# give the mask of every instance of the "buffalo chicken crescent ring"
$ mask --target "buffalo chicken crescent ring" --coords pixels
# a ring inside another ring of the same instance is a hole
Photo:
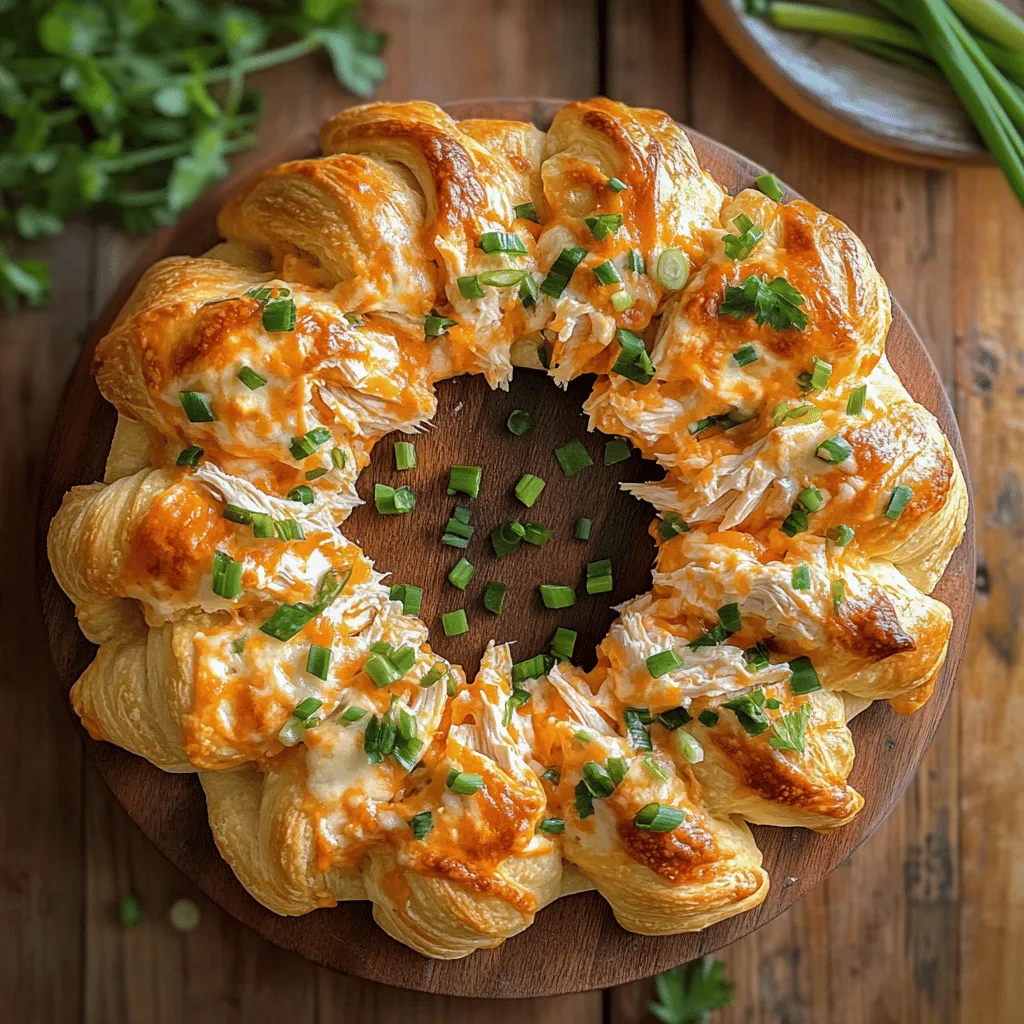
[[[596,887],[625,929],[649,935],[698,930],[760,904],[770,884],[747,822],[830,830],[856,816],[864,800],[847,782],[855,755],[847,720],[875,699],[911,713],[927,699],[945,659],[952,615],[929,595],[964,532],[968,496],[958,463],[932,415],[912,400],[885,358],[890,296],[862,243],[844,224],[803,201],[785,202],[773,178],[731,197],[700,167],[686,134],[665,114],[598,99],[563,106],[547,133],[517,121],[454,120],[430,103],[376,104],[345,110],[322,127],[322,157],[281,164],[243,185],[219,214],[223,242],[201,258],[166,258],[147,272],[94,355],[96,381],[120,414],[103,482],[72,489],[49,529],[49,560],[97,654],[70,694],[87,731],[175,772],[199,772],[218,848],[252,896],[279,914],[298,915],[345,900],[372,900],[376,921],[392,936],[430,957],[460,958],[528,928],[538,910],[567,892]],[[665,470],[662,481],[628,486],[656,507],[653,589],[621,606],[590,673],[543,656],[513,667],[508,644],[490,644],[474,681],[432,651],[424,624],[404,607],[342,527],[373,444],[390,431],[419,431],[435,414],[435,382],[469,372],[505,389],[515,366],[541,368],[561,386],[582,373],[597,376],[585,408],[591,427],[627,439]]]

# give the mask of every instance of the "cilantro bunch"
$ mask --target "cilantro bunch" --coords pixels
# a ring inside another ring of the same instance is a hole
[[[261,114],[260,94],[245,87],[245,76],[325,48],[338,81],[355,94],[366,97],[384,76],[383,37],[361,25],[358,0],[264,0],[244,6],[219,0],[0,0],[0,231],[29,239],[59,235],[68,219],[89,209],[135,234],[171,223],[212,184],[228,173],[227,155],[257,144],[256,128]],[[12,259],[0,244],[0,300],[8,309],[47,302],[51,274],[45,261]]]

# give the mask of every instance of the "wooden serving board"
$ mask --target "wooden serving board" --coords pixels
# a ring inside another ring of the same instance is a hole
[[[358,487],[367,496],[374,482],[408,482],[417,493],[416,511],[402,521],[357,509],[345,527],[396,581],[425,584],[424,615],[438,650],[472,670],[486,639],[518,639],[517,659],[542,649],[557,623],[579,630],[577,651],[585,665],[612,618],[608,605],[647,589],[653,547],[645,531],[654,513],[617,491],[616,481],[651,475],[637,457],[613,467],[602,466],[603,439],[586,433],[580,409],[588,384],[578,381],[565,395],[538,374],[517,371],[510,393],[491,392],[480,378],[463,378],[440,385],[436,428],[417,440],[418,467],[407,475],[393,472],[390,441],[381,442]],[[389,938],[372,923],[369,902],[350,903],[297,918],[278,917],[247,895],[213,845],[199,781],[192,775],[170,775],[110,744],[94,742],[81,732],[88,754],[122,805],[153,843],[215,902],[268,940],[326,966],[370,980],[428,992],[481,997],[526,997],[583,991],[635,980],[725,946],[781,913],[839,865],[886,817],[911,779],[939,723],[960,664],[970,618],[975,572],[973,505],[967,532],[935,594],[953,610],[954,625],[947,662],[931,700],[913,717],[898,716],[880,701],[852,723],[858,755],[850,782],[865,796],[865,808],[852,823],[824,837],[803,829],[753,828],[773,885],[760,907],[695,934],[655,938],[629,934],[616,924],[606,903],[593,892],[569,896],[540,912],[533,926],[499,947],[458,961],[431,961]],[[91,354],[143,271],[161,256],[202,253],[216,241],[215,212],[238,182],[230,179],[207,195],[176,225],[158,234],[148,252],[115,293],[90,335],[59,408],[43,482],[37,544],[42,607],[51,651],[65,693],[95,653],[79,632],[72,608],[49,571],[45,549],[46,527],[70,486],[100,479],[115,420],[113,408],[100,398],[90,371]],[[936,414],[966,473],[964,449],[952,410],[925,347],[896,303],[887,354],[912,395]],[[459,553],[438,543],[454,500],[444,492],[448,466],[456,463],[483,465],[485,489],[473,508],[477,534],[469,553],[477,572],[465,596],[444,581]],[[577,583],[585,561],[614,554],[617,586],[611,600],[584,599],[562,616],[543,610],[534,590],[539,582]],[[556,531],[549,545],[497,563],[489,556],[488,529],[509,514],[544,521]],[[764,169],[692,130],[689,134],[704,165],[732,192],[749,185]],[[456,117],[499,117],[528,120],[546,128],[561,100],[509,100],[455,103],[447,108]],[[583,441],[598,465],[566,481],[551,455],[554,445],[575,438]],[[519,474],[529,471],[545,478],[549,487],[528,517],[510,495]],[[489,578],[507,581],[511,592],[500,620],[481,609],[480,592]],[[453,607],[465,607],[473,628],[465,638],[445,641],[436,616]],[[268,156],[267,165],[316,152],[315,138],[303,135]],[[506,416],[515,407],[531,410],[537,426],[521,439],[504,430]],[[595,520],[592,541],[585,545],[571,538],[572,521],[582,514]]]

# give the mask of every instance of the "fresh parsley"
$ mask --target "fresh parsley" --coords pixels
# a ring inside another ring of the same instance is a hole
[[[61,234],[69,218],[91,210],[135,234],[169,224],[228,170],[227,155],[257,143],[255,128],[261,116],[260,93],[245,87],[246,75],[325,49],[340,83],[357,95],[367,96],[384,76],[383,37],[361,25],[359,0],[265,0],[253,7],[220,0],[136,0],[130,3],[106,3],[99,0],[45,0],[31,5],[0,4],[0,231],[30,240]],[[44,305],[49,295],[49,266],[41,261],[13,259],[0,247],[0,299],[7,308]]]
[[[654,983],[658,1001],[649,1004],[650,1012],[665,1024],[706,1024],[712,1011],[729,1005],[732,999],[733,984],[725,978],[725,964],[710,957],[704,957],[679,966],[656,976]]]
[[[796,711],[780,716],[773,724],[773,733],[769,741],[772,748],[782,750],[793,750],[803,754],[805,750],[805,733],[811,717],[812,706],[810,701],[805,701]]]
[[[754,315],[757,325],[769,324],[777,332],[791,327],[802,331],[809,322],[809,316],[800,308],[805,302],[804,296],[781,276],[769,282],[756,274],[750,276],[739,286],[725,286],[724,299],[719,306],[719,314],[742,320]]]

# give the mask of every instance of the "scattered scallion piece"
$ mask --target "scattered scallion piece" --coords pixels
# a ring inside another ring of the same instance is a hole
[[[530,413],[524,410],[516,409],[509,415],[506,425],[509,432],[516,436],[522,436],[532,427],[532,417]]]
[[[792,537],[801,532],[805,532],[809,526],[809,521],[807,513],[802,508],[794,507],[780,526],[781,531],[787,536]]]
[[[551,764],[540,777],[549,782],[555,787],[559,786],[561,779],[561,773],[557,766]]]
[[[609,757],[606,762],[608,774],[617,787],[627,775],[629,768],[629,763],[626,759],[619,757]]]
[[[624,328],[618,328],[614,334],[620,345],[620,351],[610,371],[640,384],[647,384],[654,378],[655,367],[650,359],[643,341],[640,337]]]
[[[701,763],[704,759],[704,749],[697,739],[687,731],[680,729],[675,734],[675,740],[677,748],[687,763],[694,764]]]
[[[221,517],[230,522],[245,525],[249,525],[253,522],[253,517],[257,514],[254,510],[246,509],[240,506],[229,503],[225,505]]]
[[[860,415],[863,411],[867,393],[867,384],[863,384],[852,390],[848,397],[846,409],[847,415]]]
[[[543,819],[539,822],[537,827],[539,831],[548,834],[561,834],[565,828],[565,823],[564,819],[551,817]]]
[[[769,728],[770,723],[764,711],[764,705],[765,697],[763,691],[759,690],[744,694],[734,699],[725,702],[720,706],[734,711],[740,724],[749,735],[755,736],[760,734]]]
[[[448,665],[444,662],[437,662],[426,671],[420,679],[419,684],[422,688],[428,688],[435,684],[445,676],[448,671]]]
[[[820,690],[822,685],[815,669],[809,658],[802,656],[788,662],[791,672],[790,689],[793,694],[800,695]]]
[[[457,285],[463,298],[475,300],[484,298],[485,294],[476,274],[457,277]]]
[[[622,225],[624,216],[620,213],[595,214],[584,218],[584,222],[591,232],[595,240],[601,241],[615,234]]]
[[[410,513],[415,506],[415,495],[407,486],[396,489],[386,485],[377,483],[374,489],[374,501],[377,511],[383,515],[401,515]]]
[[[306,672],[324,681],[328,680],[329,669],[332,653],[330,648],[311,643],[307,659]]]
[[[327,474],[330,471],[324,467],[316,467],[305,472],[304,475],[307,480],[313,481]]]
[[[447,787],[450,791],[459,795],[472,795],[484,788],[483,778],[479,774],[463,772],[456,768],[452,768],[448,774],[446,782]]]
[[[390,685],[401,678],[401,674],[389,658],[383,653],[374,652],[370,654],[364,664],[363,669],[377,688],[382,688]]]
[[[661,713],[656,716],[656,721],[669,731],[674,731],[691,721],[691,716],[687,710],[681,706]]]
[[[462,493],[474,499],[478,497],[481,483],[482,473],[481,467],[465,466],[453,466],[450,470],[448,488],[449,494]]]
[[[803,392],[820,391],[825,390],[830,382],[833,368],[831,364],[814,356],[812,360],[812,370],[809,374],[805,372],[798,375],[798,384]]]
[[[394,455],[396,470],[402,471],[406,471],[414,468],[417,464],[415,447],[413,443],[405,441],[399,441],[394,443]]]
[[[496,556],[500,558],[507,556],[517,550],[525,535],[525,529],[519,522],[506,522],[495,528],[491,534],[491,543]]]
[[[643,763],[650,773],[661,781],[668,781],[669,777],[655,759],[652,755],[648,755],[643,758]]]
[[[729,637],[729,631],[720,623],[710,630],[700,635],[689,642],[687,646],[691,650],[697,650],[706,647],[717,646],[725,642]]]
[[[711,728],[717,725],[720,716],[709,708],[698,715],[698,721],[707,728]]]
[[[296,521],[291,519],[273,520],[274,529],[279,539],[286,542],[296,540],[301,540],[305,539],[304,531],[301,525]]]
[[[614,176],[610,176],[607,180],[606,184],[611,191],[618,193],[627,189],[628,187],[622,180]]]
[[[576,269],[588,253],[583,247],[574,246],[562,249],[551,268],[540,285],[540,291],[556,299],[562,295]]]
[[[569,607],[575,604],[575,592],[573,588],[565,585],[541,584],[538,588],[541,598],[545,606],[550,609],[559,609]]]
[[[538,287],[531,271],[526,271],[520,283],[518,294],[524,308],[529,309],[534,307],[539,296]]]
[[[514,232],[489,231],[481,234],[478,246],[487,254],[500,253],[519,255],[526,255],[528,250],[522,239]]]
[[[330,453],[331,460],[334,467],[335,468],[340,470],[345,468],[346,464],[346,454],[344,450],[338,447],[333,447]]]
[[[532,545],[542,547],[552,538],[552,531],[542,523],[535,521],[529,521],[524,526],[524,540]]]
[[[812,513],[818,511],[822,506],[824,499],[819,489],[813,486],[809,486],[802,489],[797,496],[797,501],[807,512]]]
[[[884,514],[886,518],[892,521],[898,520],[913,496],[913,492],[910,487],[903,485],[899,485],[893,490],[886,510]]]
[[[781,276],[769,282],[755,274],[745,279],[741,286],[725,286],[723,299],[718,308],[719,315],[740,319],[754,316],[758,325],[768,324],[777,331],[792,328],[803,330],[809,322],[809,316],[800,308],[805,302],[804,296]]]
[[[638,250],[630,249],[627,254],[626,259],[626,270],[639,274],[645,273],[645,266],[643,257]]]
[[[446,334],[451,327],[457,326],[458,321],[441,315],[433,311],[424,318],[424,333],[426,339],[433,339]]]
[[[297,313],[294,301],[290,297],[273,299],[265,304],[262,311],[262,323],[264,330],[269,333],[294,332],[297,320]]]
[[[664,514],[658,529],[660,539],[666,541],[684,533],[689,532],[689,526],[677,513],[669,512]]]
[[[300,437],[293,437],[289,447],[292,457],[298,461],[302,461],[315,453],[323,443],[331,439],[331,432],[326,427],[317,427],[308,431]]]
[[[474,566],[466,558],[461,558],[452,569],[448,575],[448,580],[452,585],[461,590],[465,590],[474,572]]]
[[[801,564],[792,569],[791,579],[792,587],[797,590],[806,591],[810,590],[811,586],[811,582],[810,567],[806,564]]]
[[[586,569],[586,588],[588,595],[611,592],[614,587],[612,565],[611,559],[607,558],[588,563]]]
[[[622,312],[633,307],[634,302],[632,297],[629,292],[623,289],[613,293],[610,300],[613,308],[616,312]]]
[[[565,476],[571,477],[586,468],[594,465],[593,461],[581,443],[574,439],[554,449],[555,456]]]
[[[831,589],[831,594],[833,611],[838,616],[841,604],[845,596],[845,581],[841,579],[832,580]]]
[[[558,627],[552,637],[550,643],[550,649],[553,656],[560,660],[572,660],[577,636],[577,631],[562,627]]]
[[[774,176],[770,173],[766,173],[756,178],[756,185],[761,192],[777,202],[781,202],[784,197],[782,190]]]
[[[612,465],[628,460],[631,454],[629,445],[625,439],[618,437],[607,440],[605,443],[604,450],[604,465]]]
[[[282,604],[260,627],[260,631],[283,642],[289,641],[310,622],[321,613],[342,593],[351,575],[351,569],[341,573],[333,569],[327,571],[320,580],[312,602],[308,603],[302,602],[294,605]]]
[[[578,817],[583,820],[593,815],[594,811],[593,799],[589,790],[585,782],[582,780],[576,784],[574,791],[574,804]]]
[[[204,449],[197,445],[191,445],[181,451],[176,461],[177,466],[197,468],[204,453]]]
[[[514,206],[514,213],[516,218],[530,221],[535,223],[539,223],[538,213],[534,201],[523,203]]]
[[[852,455],[852,448],[844,439],[837,436],[827,439],[820,444],[815,452],[815,456],[823,461],[835,464],[841,463]]]
[[[521,662],[515,663],[512,668],[512,683],[517,684],[546,675],[556,663],[553,655],[541,654]]]
[[[409,824],[415,840],[424,840],[433,828],[432,812],[428,811],[423,811],[413,816],[409,821]]]
[[[727,234],[722,238],[726,257],[734,261],[739,261],[748,257],[758,243],[763,237],[763,233],[746,214],[740,214],[733,222],[740,234],[738,235]]]
[[[366,709],[354,705],[347,708],[340,717],[343,722],[350,724],[361,720],[365,717],[367,713]]]
[[[469,626],[465,610],[459,609],[442,614],[441,618],[443,630],[447,637],[457,636],[465,633],[469,631]]]
[[[731,633],[739,632],[742,627],[742,622],[740,608],[738,603],[730,603],[719,608],[717,612],[720,623],[724,629]]]
[[[592,272],[599,283],[603,285],[621,284],[621,278],[613,263],[609,260],[606,261],[592,268]]]
[[[826,537],[842,548],[851,542],[854,536],[854,530],[847,525],[843,524],[838,524],[828,529]]]
[[[193,423],[208,422],[214,422],[216,418],[211,407],[209,398],[204,392],[188,391],[179,391],[179,399],[188,420]]]
[[[532,508],[546,485],[544,479],[528,473],[523,475],[517,483],[515,489],[515,494],[519,501],[528,508]]]
[[[492,581],[485,586],[483,594],[483,603],[486,609],[496,615],[501,614],[508,589],[506,584],[496,581]]]
[[[402,604],[403,614],[415,616],[419,614],[422,606],[423,592],[421,587],[409,584],[396,584],[390,588],[389,597],[391,601],[397,601]]]
[[[763,644],[759,643],[744,651],[744,658],[749,668],[756,672],[761,671],[769,667],[770,663],[769,654],[767,649]]]
[[[653,747],[650,731],[650,726],[652,719],[650,711],[646,708],[640,708],[626,707],[624,711],[624,721],[630,746],[635,750],[650,751]]]
[[[787,402],[782,402],[773,407],[773,419],[776,426],[780,426],[788,419],[799,419],[805,424],[810,424],[820,421],[822,417],[820,408],[811,404],[802,404],[791,408]]]
[[[658,803],[649,803],[637,812],[634,819],[635,826],[639,829],[652,832],[663,833],[672,831],[685,821],[685,813],[679,809]]]
[[[738,366],[742,367],[751,364],[759,359],[757,352],[753,345],[747,344],[736,350],[733,354],[733,359]]]
[[[234,560],[225,552],[219,550],[214,553],[212,575],[212,589],[215,594],[227,600],[235,600],[241,592],[242,575],[244,567],[244,563]]]
[[[607,768],[596,761],[586,761],[581,768],[582,780],[592,797],[605,798],[612,795],[615,789],[616,785]]]
[[[574,533],[575,539],[582,541],[586,541],[590,538],[592,526],[592,519],[585,517],[581,517],[576,520],[574,528]]]
[[[677,651],[671,648],[646,657],[646,667],[652,678],[659,678],[682,667],[684,663]]]
[[[528,271],[523,269],[507,268],[499,268],[481,272],[478,276],[480,284],[492,287],[504,288],[519,287],[528,276]]]
[[[678,249],[668,248],[661,253],[658,260],[655,276],[659,283],[668,290],[673,291],[681,289],[686,283],[689,276],[690,268],[689,261],[685,253]]]
[[[237,379],[241,381],[245,387],[251,390],[256,390],[266,385],[267,379],[259,374],[247,365],[243,365],[236,374]]]

